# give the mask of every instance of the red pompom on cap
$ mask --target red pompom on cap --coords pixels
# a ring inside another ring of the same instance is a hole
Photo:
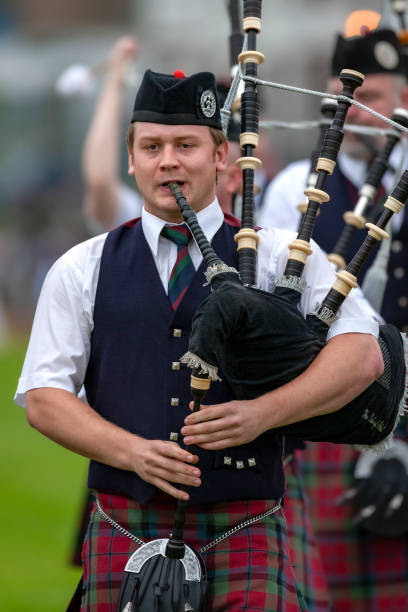
[[[173,72],[175,78],[185,78],[185,75],[183,71],[181,70],[175,70],[174,73]]]

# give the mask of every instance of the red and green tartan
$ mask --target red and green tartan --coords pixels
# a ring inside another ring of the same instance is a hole
[[[326,443],[308,444],[302,462],[305,487],[309,499],[310,513],[315,531],[327,579],[334,612],[400,612],[408,610],[408,536],[397,538],[384,538],[372,535],[352,524],[353,509],[351,504],[336,505],[336,501],[354,482],[353,475],[355,462],[359,453],[351,446]]]
[[[309,512],[309,508],[304,489],[300,466],[295,455],[285,465],[286,488],[284,499],[284,511],[287,522],[288,544],[289,552],[298,584],[311,612],[326,612],[330,610],[328,590],[324,571],[315,535],[312,529]]]
[[[202,555],[207,569],[209,585],[206,607],[207,612],[237,611],[258,612],[296,612],[309,609],[296,582],[287,547],[286,522],[281,509],[276,513],[232,535]],[[94,506],[89,527],[83,550],[84,578],[84,593],[82,599],[81,612],[116,612],[116,600],[119,592],[123,571],[129,557],[139,546],[105,521]],[[145,505],[140,505],[130,499],[115,495],[97,493],[98,498],[104,511],[119,524],[145,541],[168,537],[174,522],[174,501],[161,495]],[[193,506],[188,511],[185,529],[185,541],[196,550],[248,517],[264,512],[277,503],[272,500],[252,500]]]

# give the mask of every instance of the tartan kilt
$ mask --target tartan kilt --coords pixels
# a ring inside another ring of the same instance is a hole
[[[310,518],[310,513],[304,489],[300,467],[295,453],[285,466],[286,488],[284,498],[284,510],[287,523],[288,545],[290,556],[298,584],[311,612],[328,612],[330,609],[328,590],[324,571],[315,535],[312,529]]]
[[[281,509],[271,516],[239,531],[202,554],[206,567],[209,584],[206,603],[206,612],[237,611],[260,612],[292,612],[307,611],[308,607],[297,584],[287,549],[286,522]],[[98,512],[95,504],[92,510],[91,518],[83,549],[84,585],[80,612],[116,612],[116,603],[125,566],[131,554],[138,548],[138,544],[109,524]],[[95,492],[105,513],[123,527],[144,541],[168,537],[173,528],[175,503],[170,497],[158,494],[144,506],[120,495]],[[276,504],[274,500],[252,500],[192,506],[188,510],[184,534],[186,543],[197,550],[250,516],[264,512]]]
[[[359,453],[351,446],[326,443],[308,443],[306,450],[303,454],[302,463],[305,487],[310,502],[310,514],[327,579],[334,612],[398,612],[408,610],[408,536],[393,538],[385,538],[371,534],[352,524],[353,509],[351,504],[336,505],[336,501],[354,482],[354,466]]]

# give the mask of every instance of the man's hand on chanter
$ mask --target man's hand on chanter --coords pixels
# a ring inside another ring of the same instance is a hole
[[[189,499],[188,493],[181,491],[171,483],[181,484],[196,487],[201,486],[200,471],[195,465],[198,461],[198,457],[184,450],[175,442],[156,440],[150,440],[139,438],[136,452],[131,462],[134,467],[135,472],[143,479],[173,497],[185,500]]]
[[[229,402],[215,405],[201,405],[200,410],[187,416],[185,420],[185,424],[181,430],[186,445],[193,444],[207,450],[220,450],[226,448],[243,445],[257,438],[264,430],[257,405],[254,400],[246,401],[234,400]],[[192,401],[189,409],[194,407]]]

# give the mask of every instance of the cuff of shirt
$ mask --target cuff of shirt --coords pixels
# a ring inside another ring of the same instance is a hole
[[[366,318],[359,319],[342,317],[342,318],[334,322],[330,328],[328,333],[327,340],[337,335],[345,333],[365,333],[370,334],[378,338],[379,332],[379,325],[374,319]]]
[[[18,382],[18,386],[14,398],[14,402],[19,406],[26,408],[26,393],[30,390],[37,388],[43,388],[47,387],[61,389],[76,394],[76,390],[74,384],[70,385],[68,380],[63,381],[49,375],[36,374],[28,377],[21,377]]]

